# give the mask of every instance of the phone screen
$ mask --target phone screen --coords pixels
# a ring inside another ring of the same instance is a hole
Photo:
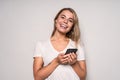
[[[75,48],[70,48],[69,50],[68,48],[65,54],[68,54],[73,52],[76,53],[77,51],[77,49]]]

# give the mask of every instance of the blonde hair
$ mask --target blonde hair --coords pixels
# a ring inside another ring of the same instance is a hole
[[[60,10],[57,14],[54,19],[54,29],[52,33],[51,38],[53,36],[56,30],[55,22],[58,17],[61,13],[62,12],[65,10],[67,10],[71,12],[74,16],[74,20],[73,23],[74,21],[72,28],[66,35],[66,37],[67,37],[73,40],[73,42],[74,40],[76,44],[78,44],[80,40],[80,33],[79,24],[78,17],[75,11],[71,8],[64,8]]]

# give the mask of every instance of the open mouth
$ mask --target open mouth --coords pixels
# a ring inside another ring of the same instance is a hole
[[[60,27],[64,29],[67,29],[69,27],[67,25],[61,24]]]

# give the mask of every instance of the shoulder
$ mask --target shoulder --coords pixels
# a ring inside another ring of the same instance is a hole
[[[70,44],[71,48],[77,48],[77,46],[75,42],[75,40],[74,42],[71,38],[70,40]]]
[[[79,49],[84,48],[84,46],[82,42],[77,43],[79,44],[74,43],[76,42],[70,39],[70,45]]]
[[[49,45],[49,40],[48,39],[46,40],[40,40],[36,42],[36,47],[43,49]]]
[[[71,44],[75,44],[75,40],[74,42],[71,38],[70,40]]]

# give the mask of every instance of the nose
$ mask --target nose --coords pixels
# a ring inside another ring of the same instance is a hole
[[[64,23],[66,23],[67,25],[68,21],[67,19],[66,19],[64,19]]]

